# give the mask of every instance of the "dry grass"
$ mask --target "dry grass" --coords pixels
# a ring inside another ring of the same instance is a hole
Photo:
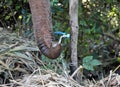
[[[13,86],[18,87],[83,87],[81,86],[75,81],[69,78],[66,78],[60,75],[59,75],[56,73],[50,70],[42,70],[38,69],[31,74],[32,75],[27,75],[23,76],[23,78],[21,79],[13,80],[12,79],[10,84],[2,85],[2,87],[15,87]]]
[[[74,75],[80,71],[79,68],[78,68],[72,76],[61,75],[47,68],[46,67],[45,63],[40,60],[39,60],[37,56],[32,53],[39,50],[38,49],[36,45],[33,41],[29,41],[27,38],[26,40],[21,37],[18,38],[16,34],[4,33],[0,33],[0,85],[1,83],[0,87],[116,87],[120,87],[120,75],[110,72],[110,74],[108,77],[101,79],[103,80],[91,82],[88,80],[87,79],[83,80],[82,79],[79,81],[85,85],[81,86],[79,83],[72,79],[73,75]],[[64,73],[64,70],[63,71]]]

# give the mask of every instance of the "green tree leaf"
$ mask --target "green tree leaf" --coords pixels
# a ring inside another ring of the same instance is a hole
[[[92,61],[93,57],[91,56],[87,56],[83,59],[83,63],[90,63],[88,62]]]
[[[101,65],[102,64],[99,60],[95,59],[93,59],[93,56],[85,56],[87,57],[83,58],[83,67],[88,70],[92,70],[93,71],[94,70],[94,66]]]
[[[101,65],[102,64],[99,60],[95,59],[91,61],[91,64],[94,66]]]

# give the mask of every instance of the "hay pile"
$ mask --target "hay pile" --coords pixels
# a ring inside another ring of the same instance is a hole
[[[59,75],[56,73],[50,70],[43,70],[37,69],[39,70],[33,71],[35,72],[30,75],[24,75],[22,79],[10,80],[12,81],[8,84],[0,85],[0,87],[120,87],[120,75],[116,74],[112,74],[112,75],[103,79],[99,81],[95,84],[91,83],[89,84],[85,84],[88,86],[82,86],[78,83],[72,79],[63,77],[64,76]]]
[[[97,83],[94,87],[120,87],[120,75],[114,73],[113,74],[111,70],[110,73],[108,77],[104,78]]]
[[[39,58],[34,54],[32,53],[34,52],[38,52],[39,50],[34,42],[27,39],[20,37],[16,37],[18,36],[14,33],[2,33],[1,31],[0,36],[0,85],[1,83],[0,87],[81,87],[77,82],[72,79],[68,78],[70,77],[65,77],[56,73],[51,70],[49,70]]]
[[[43,62],[32,52],[38,52],[39,50],[34,42],[27,39],[21,37],[17,37],[17,35],[13,33],[14,34],[6,33],[2,33],[1,31],[0,36],[0,87],[120,87],[120,75],[110,72],[110,75],[107,77],[99,81],[92,81],[92,82],[86,79],[82,80],[81,81],[80,79],[80,84],[68,75],[68,76],[56,73],[56,72],[47,68],[46,67],[45,62]],[[63,72],[64,72],[64,70],[60,70]],[[54,65],[55,67],[57,66],[55,65]],[[84,84],[80,85],[82,83]]]
[[[22,77],[24,78],[20,79],[14,80],[11,80],[11,83],[4,85],[0,85],[3,87],[84,87],[82,86],[81,86],[75,81],[69,78],[66,78],[60,75],[59,75],[56,73],[50,70],[43,70],[37,69],[39,70],[33,71],[35,72],[30,75],[26,75]]]

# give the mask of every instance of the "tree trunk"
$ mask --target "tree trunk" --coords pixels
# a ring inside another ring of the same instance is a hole
[[[34,32],[35,38],[38,44],[38,46],[40,50],[42,53],[43,54],[49,58],[53,59],[57,58],[60,54],[61,52],[61,45],[55,42],[54,43],[54,39],[52,29],[52,22],[50,6],[50,0],[29,0],[30,7],[32,15],[32,17]]]
[[[78,35],[78,28],[79,30],[78,21],[78,0],[70,0],[69,3],[69,12],[70,20],[71,34],[71,71],[72,73],[77,69],[78,65],[77,49]]]

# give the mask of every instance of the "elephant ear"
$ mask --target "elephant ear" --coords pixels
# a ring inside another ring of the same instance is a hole
[[[49,58],[54,59],[58,57],[59,57],[59,56],[61,52],[61,45],[55,42],[54,43],[54,38],[52,28],[52,17],[50,7],[50,0],[29,0],[30,7],[32,15],[32,17],[34,32],[35,38],[37,42],[39,48],[42,53]]]

